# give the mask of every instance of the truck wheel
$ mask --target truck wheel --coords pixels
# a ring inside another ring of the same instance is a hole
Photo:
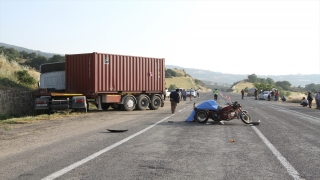
[[[149,105],[149,101],[147,97],[145,96],[140,96],[139,98],[138,96],[138,101],[136,105],[138,107],[135,107],[139,110],[145,110]]]
[[[110,106],[111,105],[107,103],[103,103],[102,102],[101,107],[103,110],[107,110]]]
[[[151,98],[151,104],[150,102],[149,107],[151,110],[155,110],[158,109],[161,105],[161,100],[159,96],[153,95]]]
[[[124,99],[123,109],[127,111],[131,111],[135,109],[136,103],[134,99],[135,98],[128,96],[130,97],[126,97],[125,101]]]

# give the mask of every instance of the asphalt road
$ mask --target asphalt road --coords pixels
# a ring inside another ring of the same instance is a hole
[[[134,111],[130,112],[123,111],[91,112],[82,116],[50,121],[38,126],[27,133],[14,138],[0,139],[0,179],[34,179],[92,179],[96,180],[115,179],[216,179],[247,179],[320,179],[320,140],[320,110],[301,107],[297,104],[260,100],[256,100],[252,97],[245,97],[243,101],[239,95],[224,93],[218,99],[219,105],[225,105],[227,95],[233,101],[237,100],[255,121],[261,120],[260,126],[246,125],[239,120],[225,121],[224,125],[209,120],[207,124],[185,121],[193,109],[193,103],[197,104],[205,100],[214,98],[212,93],[201,93],[200,98],[179,102],[176,115],[171,114],[169,101],[159,110]],[[111,133],[106,129],[129,130],[121,133]]]

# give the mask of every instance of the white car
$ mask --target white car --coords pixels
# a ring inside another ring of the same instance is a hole
[[[191,91],[191,95],[195,98],[197,97],[197,94],[195,90],[193,90],[187,89],[186,92],[186,96],[189,97],[190,97],[190,93]]]
[[[268,99],[268,95],[270,94],[270,91],[264,91],[258,95],[258,99],[261,100],[261,99],[266,100]]]
[[[167,88],[166,91],[166,97],[169,97],[171,92],[170,91],[169,92]]]

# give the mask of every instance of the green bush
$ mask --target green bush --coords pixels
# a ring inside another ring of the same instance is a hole
[[[32,77],[30,75],[27,70],[20,70],[22,71],[18,71],[14,72],[14,74],[18,80],[19,82],[19,83],[28,85],[32,85],[36,83],[36,80]]]
[[[177,89],[176,85],[172,84],[171,83],[168,89],[169,91]]]

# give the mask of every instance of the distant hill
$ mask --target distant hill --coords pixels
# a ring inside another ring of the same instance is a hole
[[[166,65],[166,68],[170,68],[171,69],[175,68],[180,69],[184,69],[186,73],[193,77],[193,78],[198,79],[207,84],[218,84],[224,86],[230,86],[234,83],[242,80],[247,78],[249,74],[246,75],[234,74],[223,73],[206,70],[197,69],[191,68],[187,68],[171,65]],[[291,75],[273,76],[274,75],[266,76],[257,76],[260,78],[272,78],[275,82],[278,81],[288,81],[290,82],[292,86],[296,86],[296,87],[300,86],[303,87],[308,84],[314,83],[316,84],[320,84],[320,74],[298,75],[299,74],[295,75]],[[50,58],[54,55],[60,55],[64,56],[64,54],[52,53],[48,53],[37,50],[28,49],[26,48],[13,45],[11,45],[0,42],[0,47],[3,46],[7,48],[13,48],[19,51],[25,51],[29,53],[35,52],[37,54],[41,55],[45,57]]]
[[[186,73],[193,77],[202,81],[207,84],[211,83],[226,84],[232,85],[234,83],[238,81],[240,81],[247,78],[249,74],[245,75],[233,74],[229,74],[198,69],[189,68],[185,68],[177,66],[170,65],[166,65],[166,68],[170,68],[171,69],[175,68],[180,69],[184,69]],[[315,84],[320,84],[320,74],[311,74],[307,75],[285,75],[277,76],[273,75],[267,76],[263,75],[256,75],[260,78],[268,78],[268,77],[272,79],[276,82],[277,81],[288,81],[290,82],[292,86],[298,87],[299,86],[303,87],[308,84],[314,83]]]
[[[63,54],[53,53],[48,53],[37,50],[28,49],[26,48],[13,45],[11,45],[0,42],[0,47],[5,46],[3,47],[9,48],[13,48],[17,50],[18,51],[25,51],[29,53],[32,53],[33,52],[39,55],[43,56],[47,58],[50,58],[55,55],[60,55],[64,56]]]

